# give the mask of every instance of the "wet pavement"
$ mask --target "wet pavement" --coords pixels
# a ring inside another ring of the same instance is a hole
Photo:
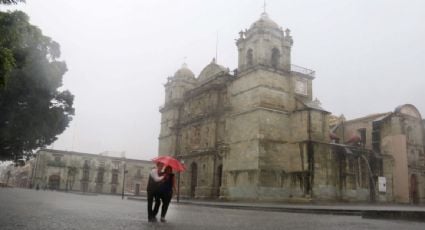
[[[0,230],[13,229],[107,229],[115,230],[120,229],[216,229],[224,230],[229,229],[312,229],[316,230],[325,229],[386,229],[390,230],[409,229],[424,229],[424,223],[411,221],[364,219],[360,216],[352,215],[311,214],[256,210],[249,210],[185,204],[172,203],[167,217],[168,223],[147,223],[146,201],[122,200],[120,196],[100,195],[93,196],[71,193],[48,191],[41,191],[11,188],[0,188]]]

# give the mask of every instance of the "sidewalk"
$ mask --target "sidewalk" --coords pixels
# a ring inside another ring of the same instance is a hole
[[[191,200],[182,200],[182,198],[178,204],[189,205],[193,205],[209,207],[234,209],[251,210],[271,211],[278,212],[305,213],[336,215],[349,215],[362,216],[363,218],[386,219],[394,219],[418,221],[425,222],[425,206],[402,205],[394,204],[357,204],[347,203],[325,204],[295,204],[275,203],[253,202],[237,202],[215,201]],[[135,200],[146,201],[146,197],[127,197],[128,200]],[[172,201],[176,204],[176,200]]]

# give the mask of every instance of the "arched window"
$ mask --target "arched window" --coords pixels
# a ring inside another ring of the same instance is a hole
[[[275,48],[273,48],[272,51],[271,60],[271,64],[273,68],[277,68],[279,65],[280,55],[281,57],[279,49]]]
[[[406,134],[407,142],[410,143],[414,144],[414,140],[413,131],[412,127],[408,126],[406,130]]]
[[[247,62],[246,60],[247,66],[252,66],[253,64],[253,51],[252,49],[248,49],[246,57]]]

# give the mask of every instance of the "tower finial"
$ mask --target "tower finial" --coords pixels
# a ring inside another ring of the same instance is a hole
[[[218,32],[217,30],[216,43],[216,50],[215,59],[217,62],[218,58]]]
[[[261,18],[263,19],[267,19],[268,17],[268,15],[266,11],[266,0],[264,0],[263,9],[263,13],[261,13]]]
[[[187,57],[185,55],[184,60],[182,66],[182,68],[187,68],[188,66],[186,62]]]

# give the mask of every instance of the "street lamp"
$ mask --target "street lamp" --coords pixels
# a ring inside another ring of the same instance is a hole
[[[9,179],[11,175],[11,171],[9,170],[8,169],[7,174],[6,187],[8,187]]]
[[[122,193],[122,199],[124,199],[124,194],[125,180],[125,176],[127,172],[128,174],[128,171],[126,169],[126,163],[124,163],[123,172],[123,178]]]
[[[181,172],[178,172],[178,178],[177,193],[177,203],[179,203],[180,195],[180,179],[181,181],[180,176]],[[184,160],[180,160],[181,163],[184,164]]]

